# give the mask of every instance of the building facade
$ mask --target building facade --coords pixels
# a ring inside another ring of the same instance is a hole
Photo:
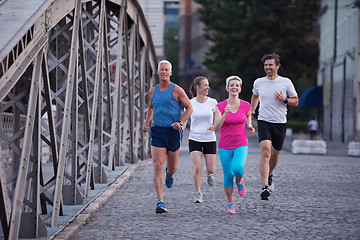
[[[178,10],[179,0],[138,0],[138,1],[142,8],[150,30],[155,48],[158,60],[161,60],[165,58],[164,49],[164,28],[169,27],[176,25],[178,20]]]
[[[359,36],[360,32],[359,19],[360,21],[359,10],[360,1],[346,0],[322,0],[319,15],[319,19],[321,27],[320,40],[320,51],[317,84],[323,87],[323,135],[325,140],[329,140],[342,142],[359,141],[360,135],[360,68],[359,53],[360,41]]]
[[[211,84],[214,74],[210,71],[203,64],[206,54],[206,52],[209,48],[209,41],[205,38],[204,25],[199,19],[199,15],[198,10],[200,6],[191,0],[180,0],[179,23],[179,64],[179,70],[178,74],[179,82],[189,94],[189,90],[194,78],[200,75],[207,77]],[[215,93],[211,92],[210,95]]]

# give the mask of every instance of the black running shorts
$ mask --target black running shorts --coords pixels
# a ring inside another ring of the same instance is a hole
[[[258,125],[258,129],[259,143],[264,140],[269,140],[272,142],[272,146],[278,151],[281,151],[284,141],[286,134],[286,123],[272,123],[260,120],[257,121]]]
[[[189,139],[189,150],[190,152],[195,151],[199,151],[203,153],[204,154],[216,154],[216,141],[208,142],[200,142]]]

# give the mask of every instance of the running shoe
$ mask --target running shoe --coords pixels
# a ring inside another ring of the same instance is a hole
[[[261,200],[268,200],[269,195],[270,197],[270,192],[268,188],[268,186],[264,186],[262,189],[261,196]]]
[[[227,213],[229,213],[234,214],[235,212],[235,205],[233,200],[232,202],[228,202],[227,205]]]
[[[242,178],[239,183],[236,183],[238,190],[238,192],[240,196],[244,196],[246,193],[246,187],[244,183],[243,178]]]
[[[270,192],[274,191],[274,186],[273,175],[271,175],[273,174],[269,175],[268,180],[268,188]]]
[[[202,193],[200,192],[196,192],[195,197],[193,201],[195,202],[193,203],[201,203],[203,201],[202,198]]]
[[[168,173],[167,170],[167,166],[166,169],[166,176],[165,183],[167,187],[167,188],[171,188],[173,184],[174,178],[173,179],[173,174]]]
[[[165,213],[169,210],[167,210],[165,204],[163,200],[159,200],[156,206],[156,213],[159,214]]]
[[[211,186],[215,185],[214,184],[215,179],[213,174],[209,174],[208,176],[207,174],[207,183]]]

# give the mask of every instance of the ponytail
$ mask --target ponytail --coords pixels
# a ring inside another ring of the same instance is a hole
[[[196,86],[200,86],[200,84],[203,79],[207,79],[207,78],[203,76],[199,76],[195,78],[192,85],[190,87],[190,92],[192,96],[192,98],[196,97],[197,95],[197,93]]]
[[[190,87],[190,92],[192,96],[192,98],[196,97],[197,96],[196,85],[193,83]]]

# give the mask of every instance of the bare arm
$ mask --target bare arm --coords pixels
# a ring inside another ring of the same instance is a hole
[[[185,130],[188,120],[187,120],[184,122],[183,123],[182,129]]]
[[[252,135],[255,133],[255,130],[253,126],[252,125],[252,116],[250,108],[248,112],[247,112],[245,121],[249,132],[251,136]]]
[[[250,110],[249,110],[252,117],[253,119],[253,115],[255,114],[255,111],[258,105],[259,101],[259,95],[252,94],[251,101],[251,103]]]
[[[288,98],[288,102],[287,104],[291,106],[296,107],[298,106],[299,102],[298,96],[294,96],[296,97],[290,97]]]
[[[180,119],[180,121],[184,123],[185,122],[188,120],[191,115],[193,111],[193,109],[189,99],[184,90],[180,87],[176,85],[174,87],[175,99],[176,99],[184,106],[185,110]],[[181,125],[178,121],[170,126],[174,128],[175,129],[180,129],[181,127]]]
[[[214,131],[215,117],[215,111],[213,114],[213,124],[208,128],[207,129],[207,130]]]
[[[210,130],[217,131],[218,131],[223,124],[230,110],[230,105],[227,105],[225,108],[224,114],[221,114],[221,113],[217,106],[215,110],[215,118],[214,122],[213,129]]]
[[[147,132],[147,129],[151,120],[153,119],[153,107],[151,99],[152,99],[154,93],[154,89],[156,88],[152,87],[149,91],[149,95],[148,93],[149,98],[149,102],[148,109],[145,122],[144,123],[142,127],[143,132]]]
[[[296,97],[289,97],[287,98],[288,100],[287,105],[294,106],[292,107],[297,107],[299,102],[298,96],[294,96]],[[283,102],[287,99],[283,94],[281,90],[280,93],[276,91],[275,90],[274,97],[277,101]]]

